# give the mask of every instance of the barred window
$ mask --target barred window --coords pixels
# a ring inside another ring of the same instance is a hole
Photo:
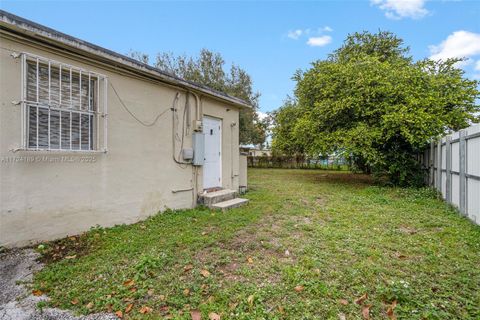
[[[34,57],[26,55],[24,62],[25,87],[24,92],[24,107],[26,126],[25,142],[27,149],[36,150],[56,150],[89,151],[99,150],[101,142],[99,137],[100,129],[99,116],[105,120],[106,113],[100,107],[100,81],[106,86],[106,78],[98,74],[78,68],[35,56]],[[104,85],[104,104],[106,107],[106,90]],[[106,129],[105,122],[102,126]],[[106,139],[103,144],[105,149]]]

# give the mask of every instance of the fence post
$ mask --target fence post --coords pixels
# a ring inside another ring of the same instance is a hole
[[[436,186],[439,192],[440,191],[441,193],[442,187],[442,143],[442,139],[440,138],[437,143],[437,177]]]
[[[451,191],[452,187],[451,170],[452,155],[451,154],[451,136],[447,136],[446,139],[446,190],[446,201],[449,203],[453,202],[452,201],[452,196]]]
[[[434,142],[433,140],[430,144],[430,148],[429,163],[430,168],[429,183],[430,186],[434,186]]]
[[[459,199],[460,211],[462,215],[467,215],[466,208],[466,139],[465,141],[466,131],[464,130],[460,130],[459,135]]]

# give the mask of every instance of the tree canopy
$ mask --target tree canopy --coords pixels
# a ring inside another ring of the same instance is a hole
[[[422,172],[414,156],[433,138],[452,130],[459,130],[479,120],[475,115],[480,109],[476,102],[479,94],[477,81],[466,79],[463,71],[455,66],[462,59],[448,59],[444,61],[434,61],[427,59],[414,61],[403,41],[392,33],[381,31],[375,34],[364,32],[349,35],[342,46],[329,55],[327,59],[314,62],[311,68],[305,71],[299,71],[293,76],[296,83],[295,96],[274,114],[273,148],[282,153],[305,152],[309,154],[327,154],[341,151],[363,167],[388,175],[393,184],[411,184],[423,181]]]
[[[197,57],[189,57],[185,55],[177,55],[167,52],[157,54],[154,66],[178,77],[204,85],[212,89],[220,91],[241,99],[252,105],[253,109],[241,109],[239,117],[240,139],[240,143],[245,144],[260,144],[264,143],[266,137],[265,126],[260,120],[256,112],[259,106],[260,93],[254,92],[252,79],[246,71],[240,67],[232,64],[229,68],[225,68],[225,62],[221,54],[210,51],[206,49],[202,49]],[[149,56],[143,53],[136,51],[130,51],[129,56],[142,62],[146,63],[150,62]]]

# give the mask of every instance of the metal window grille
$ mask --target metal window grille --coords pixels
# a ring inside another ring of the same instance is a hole
[[[29,150],[45,150],[90,151],[106,151],[107,133],[107,78],[100,74],[31,54],[25,53],[22,56],[22,140],[23,148]],[[103,129],[103,136],[99,133]]]

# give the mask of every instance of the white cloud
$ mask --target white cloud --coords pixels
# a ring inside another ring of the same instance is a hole
[[[475,68],[476,71],[480,71],[480,61],[479,59],[476,63]]]
[[[299,29],[294,30],[290,31],[289,31],[287,35],[290,38],[296,40],[303,34],[303,30]]]
[[[268,116],[267,113],[265,113],[261,111],[256,111],[256,112],[258,116],[259,120],[263,120],[264,119]]]
[[[429,12],[425,7],[424,9],[425,0],[371,0],[371,4],[378,6],[381,10],[385,11],[385,16],[390,19],[395,19],[397,20],[405,18],[420,19],[427,15]]]
[[[332,28],[328,26],[324,26],[313,30],[309,28],[303,29],[297,29],[288,31],[287,36],[289,38],[294,40],[298,40],[300,37],[304,36],[306,37],[311,34],[321,34],[327,32],[332,32],[333,30]]]
[[[324,27],[319,29],[320,32],[332,32],[333,30],[332,28],[328,26],[324,26]]]
[[[454,32],[438,45],[431,45],[429,48],[431,54],[430,59],[437,60],[444,60],[448,58],[467,58],[468,60],[459,64],[459,66],[464,66],[474,61],[469,58],[480,54],[480,34],[461,30]],[[478,60],[475,68],[480,68],[479,62]]]
[[[333,37],[326,35],[324,36],[314,37],[310,37],[307,42],[308,45],[311,46],[317,46],[319,47],[327,45],[327,44],[331,43]]]
[[[477,80],[480,80],[480,60],[477,60],[474,67],[474,71],[473,78]]]

